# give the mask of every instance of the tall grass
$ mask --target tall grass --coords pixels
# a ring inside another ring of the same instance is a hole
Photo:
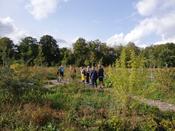
[[[143,59],[141,56],[136,56],[134,51],[132,49],[131,52],[131,61],[128,63],[126,63],[126,52],[125,47],[122,51],[120,59],[116,61],[116,63],[115,67],[110,67],[108,70],[109,77],[112,82],[115,94],[116,99],[118,100],[121,105],[121,108],[123,108],[123,111],[127,109],[129,105],[131,98],[132,93],[136,90],[135,89],[139,88],[140,84],[142,84],[143,80],[145,77]],[[126,68],[129,67],[131,68]]]
[[[136,95],[156,99],[158,98],[163,100],[167,100],[173,102],[175,98],[173,94],[175,89],[174,74],[175,69],[148,69],[144,67],[144,58],[141,56],[136,56],[134,52],[131,49],[131,61],[126,64],[126,53],[123,49],[120,60],[116,61],[115,67],[109,67],[106,69],[108,78],[106,78],[112,88],[101,90],[86,87],[78,81],[79,77],[79,72],[77,69],[77,77],[75,81],[71,81],[71,83],[56,86],[52,89],[47,90],[43,88],[47,81],[51,79],[55,79],[56,77],[57,68],[53,67],[49,68],[45,67],[27,67],[23,65],[14,64],[7,68],[1,68],[0,75],[0,130],[8,129],[9,130],[102,130],[106,131],[123,130],[141,130],[145,131],[150,130],[173,130],[175,126],[175,117],[174,113],[168,112],[161,112],[157,109],[141,103],[131,98]],[[67,67],[65,79],[69,79],[69,70]]]
[[[175,96],[173,92],[175,91],[175,80],[174,82],[175,74],[175,69],[171,68],[162,68],[164,69],[158,68],[145,68],[145,61],[143,56],[136,56],[135,52],[132,50],[130,50],[130,59],[129,63],[126,63],[126,50],[124,49],[123,48],[122,53],[120,59],[116,61],[116,63],[114,67],[109,67],[108,69],[108,73],[110,81],[112,81],[113,89],[115,93],[116,100],[120,101],[121,105],[121,107],[127,110],[128,106],[130,105],[129,103],[132,97],[132,96],[137,95],[153,99],[159,99],[165,101],[167,101],[171,103],[175,103],[173,102],[174,96]]]

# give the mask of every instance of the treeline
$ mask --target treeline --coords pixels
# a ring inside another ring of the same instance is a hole
[[[74,65],[78,66],[87,65],[91,65],[100,63],[106,66],[115,64],[116,59],[120,58],[121,53],[124,48],[126,52],[126,60],[127,60],[126,64],[130,62],[131,50],[135,52],[135,54],[140,56],[144,59],[145,67],[175,67],[175,43],[169,43],[160,45],[156,45],[145,48],[138,48],[135,44],[130,42],[126,46],[122,46],[110,47],[98,40],[92,41],[87,41],[83,38],[79,38],[73,45],[72,49],[64,48],[59,48],[57,41],[52,36],[48,35],[43,35],[38,42],[36,38],[30,37],[26,37],[21,40],[18,44],[14,44],[12,40],[6,37],[0,38],[0,65],[8,65],[12,63],[22,63],[31,66],[36,65],[53,66],[62,64],[67,65]]]

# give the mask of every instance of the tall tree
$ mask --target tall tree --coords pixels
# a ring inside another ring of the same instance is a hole
[[[146,63],[147,67],[164,67],[166,66],[171,67],[175,67],[175,44],[173,43],[166,43],[168,44],[164,44],[152,46],[146,48],[141,52],[143,53],[145,58],[146,58]]]
[[[4,37],[0,39],[0,63],[4,65],[5,67],[5,65],[9,65],[9,60],[13,57],[14,53],[14,46],[13,41],[6,37]]]
[[[131,42],[130,42],[126,45],[125,49],[126,47],[126,55],[127,67],[131,67],[131,53],[134,52],[137,57],[140,53],[140,48],[135,45],[135,43]]]
[[[90,63],[94,64],[98,64],[100,60],[101,62],[102,60],[103,55],[102,48],[101,49],[102,45],[101,41],[97,40],[93,41],[88,42],[89,50],[90,58],[89,56],[90,60]]]
[[[49,66],[53,65],[59,62],[60,55],[59,48],[57,44],[57,42],[52,36],[48,35],[43,35],[45,36],[42,36],[39,43],[41,44],[42,48],[43,55],[44,59],[44,63]]]
[[[65,48],[61,48],[60,50],[61,62],[62,64],[67,65],[71,65],[75,64],[75,58],[73,52],[69,49]]]
[[[81,66],[84,65],[85,61],[89,56],[88,51],[88,44],[87,44],[85,39],[81,38],[79,38],[73,45],[73,49],[76,60],[76,62],[75,62],[77,66]]]
[[[22,39],[18,48],[19,48],[19,51],[21,58],[24,62],[25,63],[28,65],[33,65],[34,63],[34,59],[37,57],[38,53],[38,46],[37,39],[30,37],[24,37],[26,38]]]

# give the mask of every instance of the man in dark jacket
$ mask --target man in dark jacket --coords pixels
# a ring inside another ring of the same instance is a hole
[[[104,76],[104,70],[102,66],[100,64],[99,66],[98,72],[98,76],[100,87],[101,88],[103,88],[104,84],[103,82]]]
[[[96,67],[92,67],[92,70],[90,75],[91,81],[93,87],[97,87],[97,82],[98,74],[95,68]]]

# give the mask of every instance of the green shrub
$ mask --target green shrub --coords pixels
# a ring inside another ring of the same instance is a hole
[[[57,79],[57,78],[56,74],[51,73],[47,73],[47,77],[45,77],[49,80]]]
[[[102,129],[105,130],[116,131],[120,130],[124,130],[124,126],[123,128],[124,124],[123,122],[119,117],[115,116],[112,116],[111,118],[106,121],[105,122],[103,126],[102,124]]]
[[[166,130],[169,131],[171,131],[175,129],[175,121],[171,121],[163,119],[160,123],[160,126]]]
[[[139,129],[145,131],[154,131],[158,129],[158,125],[154,119],[148,116],[147,117],[147,118],[140,122],[138,124]]]
[[[55,93],[50,93],[44,96],[45,98],[46,99],[52,101],[51,107],[55,109],[64,109],[65,110],[70,108],[69,104],[71,104],[69,102],[71,101],[71,97],[67,95],[63,94],[65,93],[59,92],[58,91]]]

